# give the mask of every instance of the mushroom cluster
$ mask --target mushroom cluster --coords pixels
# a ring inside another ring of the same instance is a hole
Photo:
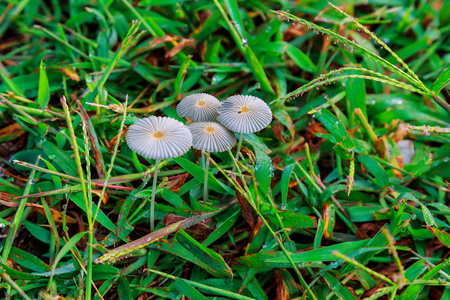
[[[233,132],[240,133],[240,137],[237,151],[235,156],[237,160],[242,143],[244,133],[253,133],[261,130],[268,126],[272,120],[272,113],[268,105],[262,100],[256,97],[247,95],[240,95],[232,96],[221,102],[211,95],[203,94],[192,94],[181,100],[177,107],[178,116],[191,118],[194,123],[189,126],[193,139],[193,147],[202,151],[202,157],[204,157],[206,152],[219,152],[228,151],[236,144],[236,139]],[[205,169],[205,175],[203,201],[207,201],[208,192],[207,191],[209,160],[206,160]]]
[[[235,133],[240,133],[239,143],[236,155],[237,159],[242,143],[244,133],[253,133],[261,130],[268,126],[272,120],[272,114],[268,105],[262,100],[256,97],[247,95],[240,95],[232,96],[221,102],[213,96],[205,93],[190,94],[179,102],[176,110],[179,116],[191,119],[193,123],[188,126],[172,118],[151,116],[140,120],[131,125],[126,136],[127,143],[131,150],[148,159],[155,159],[155,163],[150,213],[150,222],[151,230],[154,231],[154,209],[158,167],[160,160],[178,157],[186,153],[192,147],[202,151],[202,158],[208,152],[219,152],[230,151],[236,143]],[[208,197],[208,189],[207,189],[209,161],[207,158],[204,165],[205,175],[203,201],[206,202]]]

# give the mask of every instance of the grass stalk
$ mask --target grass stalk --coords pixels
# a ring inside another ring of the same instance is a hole
[[[377,272],[376,272],[369,268],[356,261],[354,258],[350,258],[345,255],[344,255],[338,251],[333,251],[333,255],[355,266],[356,267],[365,271],[371,275],[380,279],[394,286],[398,286],[394,282],[385,276]]]
[[[208,200],[208,184],[209,166],[209,159],[206,159],[205,166],[204,165],[205,173],[204,185],[203,194],[203,203],[206,204]],[[202,151],[203,154],[206,151]]]
[[[278,238],[273,230],[258,208],[254,199],[251,198],[251,193],[247,185],[242,173],[237,164],[237,160],[234,159],[230,150],[228,152],[230,156],[233,160],[237,170],[242,183],[246,192],[246,193],[242,195],[246,198],[257,214],[263,221],[271,233],[284,254],[293,268],[298,277],[300,283],[303,288],[307,290],[308,293],[311,297],[311,299],[317,300],[317,298],[309,286],[306,282],[289,254],[283,244]]]
[[[91,203],[89,203],[89,199],[87,194],[87,190],[86,186],[85,177],[82,166],[77,142],[75,132],[73,127],[69,109],[64,95],[61,99],[61,101],[65,116],[67,125],[70,133],[72,147],[73,149],[75,162],[77,167],[79,176],[82,193],[85,204],[88,224],[89,228],[88,237],[89,244],[87,245],[88,251],[88,255],[85,298],[87,300],[91,299],[92,295],[92,274],[93,254],[94,236],[93,227],[94,221],[92,217]]]
[[[240,136],[237,149],[234,159],[237,160],[238,160],[240,151],[242,146],[243,138],[243,133],[240,133]],[[236,170],[236,164],[233,164],[232,171],[233,172],[237,171]]]
[[[7,261],[15,236],[19,228],[20,227],[27,201],[24,197],[20,202],[17,210],[16,211],[12,225],[8,233],[4,247],[2,253],[2,259],[5,263]],[[36,170],[33,170],[30,175],[24,190],[23,196],[29,195],[31,188],[35,181]],[[36,166],[41,158],[40,157],[36,161]]]
[[[0,277],[14,289],[22,298],[27,300],[31,300],[25,292],[16,284],[14,280],[12,280],[10,276],[8,274],[4,273],[2,274],[0,274]]]
[[[400,280],[397,280],[399,287],[399,289],[403,288],[404,285],[407,284],[408,280],[407,280],[403,266],[401,262],[394,244],[394,240],[389,231],[385,227],[381,230],[385,236],[389,246],[389,251],[392,255],[396,263],[399,270],[400,276]]]
[[[303,277],[294,262],[292,258],[286,249],[283,244],[278,238],[273,230],[270,225],[264,217],[258,210],[257,212],[258,216],[262,219],[264,223],[271,233],[275,239],[277,243],[288,260],[298,277],[300,283],[303,288],[306,289],[307,293],[310,295],[311,299],[317,300],[317,298]]]
[[[14,103],[14,107],[30,115],[32,115],[38,117],[50,118],[57,117],[61,117],[61,114],[58,113],[47,109],[41,109],[15,104]],[[0,108],[6,108],[11,107],[7,104],[6,103],[5,99],[1,94],[0,97],[5,103],[0,103]]]
[[[120,139],[122,138],[122,134],[124,127],[126,119],[127,110],[128,98],[128,94],[125,99],[125,103],[124,108],[122,112],[122,120],[119,131],[114,148],[111,158],[110,166],[107,171],[106,175],[103,182],[101,183],[103,186],[100,198],[97,205],[97,209],[94,215],[94,221],[97,217],[98,213],[100,209],[100,205],[105,193],[106,189],[108,186],[107,184],[110,179],[111,173],[113,169],[115,160],[117,156],[118,150],[118,148],[120,144]],[[98,183],[93,183],[96,184]]]
[[[252,298],[225,290],[217,288],[203,284],[196,282],[197,281],[186,280],[189,284],[193,286],[211,293],[218,294],[224,296],[225,296],[230,299],[247,300],[254,300],[254,298]],[[179,279],[175,276],[159,271],[151,269],[148,269],[148,271],[162,276],[174,280]]]
[[[373,130],[371,126],[360,108],[355,108],[354,112],[360,121],[362,125],[367,133],[375,148],[376,149],[380,156],[384,156],[384,152],[383,145]]]
[[[155,199],[157,183],[158,167],[160,161],[161,160],[157,159],[155,161],[155,168],[153,178],[152,192],[151,196],[150,217],[150,229],[153,233],[155,227],[154,222],[154,211]]]

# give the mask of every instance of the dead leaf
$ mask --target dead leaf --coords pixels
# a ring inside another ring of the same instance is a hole
[[[50,211],[52,215],[53,221],[54,219],[55,224],[61,225],[63,222],[63,216],[62,212],[52,208],[50,208]],[[45,211],[43,206],[41,205],[36,204],[32,203],[26,203],[26,206],[31,207],[40,213],[45,216]],[[11,207],[17,207],[19,206],[19,202],[11,202],[0,200],[0,203],[6,206]],[[74,219],[66,215],[66,223],[69,224],[75,224],[76,222]]]
[[[164,222],[165,226],[168,226],[174,223],[180,222],[181,221],[187,218],[173,214],[169,214],[165,216],[164,217]]]
[[[57,67],[56,69],[60,70],[61,71],[72,80],[77,81],[77,82],[80,81],[80,77],[79,76],[76,72],[74,68],[69,65],[68,65],[64,67]]]
[[[111,140],[108,144],[108,152],[112,152],[113,151],[118,138],[119,134],[118,134],[112,139]],[[124,130],[122,132],[121,138],[123,138],[126,134],[129,128],[124,128]]]
[[[189,176],[191,174],[187,173],[185,173],[183,174],[169,178],[169,179],[173,179],[169,181],[168,182],[165,186],[166,188],[171,190],[173,192],[178,192],[184,184],[186,180]]]
[[[102,199],[102,202],[104,205],[108,203],[109,198],[108,194],[105,189],[105,192]],[[99,197],[100,199],[101,195],[102,190],[97,190],[93,189],[92,192],[93,193]]]
[[[272,126],[272,130],[277,137],[284,143],[286,143],[286,142],[282,134],[281,124],[280,126],[280,124],[276,124]]]
[[[165,58],[169,58],[173,57],[185,47],[194,45],[195,41],[194,39],[185,39],[183,38],[177,45],[168,52],[166,53]]]
[[[172,37],[168,35],[165,35],[165,36],[152,39],[149,43],[149,45],[153,48],[158,46],[166,42],[174,41],[175,39]]]
[[[398,126],[396,131],[395,132],[393,137],[391,138],[397,143],[402,140],[408,135],[409,131],[408,127],[402,122],[398,125]]]
[[[12,124],[0,129],[0,142],[8,141],[13,140],[19,137],[25,133],[26,132],[18,123],[14,123]]]
[[[20,177],[15,175],[4,169],[0,167],[0,172],[4,174],[12,177],[15,178],[24,182],[27,182],[28,180],[28,178]]]
[[[253,208],[251,206],[242,194],[237,190],[236,189],[236,193],[237,199],[241,209],[241,213],[243,217],[246,221],[251,227],[252,229],[255,225],[255,220]],[[237,183],[240,187],[241,186],[241,182],[239,178],[237,179]]]
[[[384,223],[380,222],[382,223],[364,223],[360,226],[359,227],[356,233],[356,237],[360,238],[361,239],[369,239],[374,237],[381,229],[384,225]]]
[[[92,152],[93,157],[95,162],[95,166],[98,174],[101,179],[105,176],[105,171],[103,163],[103,161],[101,153],[97,147],[97,143],[93,133],[91,130],[90,126],[88,126],[90,120],[88,115],[86,111],[79,101],[77,99],[77,104],[79,109],[81,113],[81,117],[85,126],[86,130],[89,140]]]
[[[286,286],[282,275],[277,269],[274,274],[277,287],[276,290],[276,300],[290,300],[289,293]]]

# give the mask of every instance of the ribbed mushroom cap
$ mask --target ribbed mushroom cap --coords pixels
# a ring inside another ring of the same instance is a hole
[[[192,134],[193,142],[193,148],[210,152],[221,152],[229,150],[236,144],[236,139],[234,133],[222,125],[218,123],[212,122],[198,122],[196,123],[191,123],[188,127]]]
[[[221,103],[218,99],[211,95],[204,93],[195,93],[197,94],[192,94],[182,99],[178,105],[176,109],[177,113],[180,117],[186,117],[191,119],[195,122],[213,122],[217,121],[218,114],[217,110]]]
[[[181,122],[172,118],[151,116],[140,120],[131,125],[127,133],[126,138],[128,146],[135,152],[149,159],[163,159],[179,157],[180,156],[187,152],[192,145],[192,136],[190,130]]]
[[[247,95],[235,95],[237,96],[232,96],[223,101],[218,110],[219,114],[218,121],[226,127],[231,130],[238,133],[253,133],[261,130],[268,126],[272,120],[272,113],[268,105],[262,100],[256,97]]]

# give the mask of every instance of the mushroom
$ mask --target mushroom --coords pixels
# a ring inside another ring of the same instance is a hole
[[[178,105],[176,109],[177,113],[180,117],[186,117],[192,119],[193,122],[216,122],[219,114],[218,112],[218,108],[221,104],[219,100],[213,96],[205,93],[195,93],[197,94],[192,94],[182,99]]]
[[[186,153],[192,145],[192,136],[190,130],[181,122],[172,118],[153,116],[139,120],[129,127],[126,137],[127,143],[131,150],[144,157],[151,159],[155,159],[155,166],[151,199],[150,220],[151,231],[154,231],[154,208],[158,166],[161,159],[173,158],[178,157]]]
[[[218,110],[219,114],[218,121],[229,129],[235,132],[240,133],[240,137],[237,151],[235,159],[237,159],[239,153],[242,145],[243,133],[252,133],[260,131],[269,125],[272,120],[272,113],[268,105],[262,100],[256,97],[248,95],[236,95],[228,98],[222,102]]]
[[[221,124],[213,122],[198,122],[196,123],[191,123],[188,127],[192,134],[193,144],[193,148],[200,150],[202,150],[202,155],[206,152],[223,152],[231,149],[235,145],[236,141],[234,133]],[[208,191],[207,187],[208,179],[209,160],[206,158],[205,170],[205,174],[203,200],[204,204],[207,201]]]

